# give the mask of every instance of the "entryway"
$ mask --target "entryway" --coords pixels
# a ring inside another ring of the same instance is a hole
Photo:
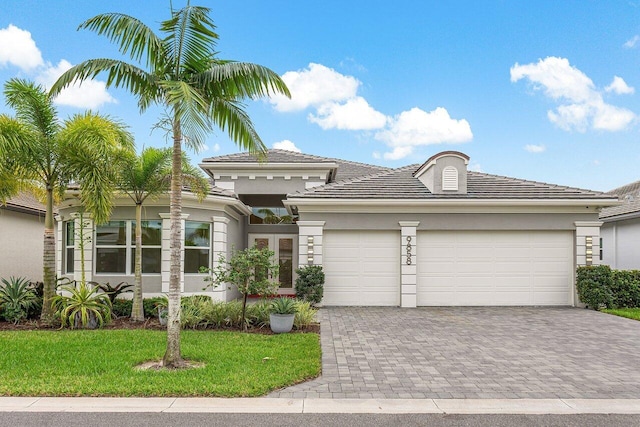
[[[294,261],[298,255],[298,236],[290,234],[249,234],[249,246],[256,246],[260,249],[267,247],[275,253],[274,257],[279,266],[279,275],[273,279],[279,283],[279,294],[289,295],[295,293],[294,287],[296,276],[294,266]]]

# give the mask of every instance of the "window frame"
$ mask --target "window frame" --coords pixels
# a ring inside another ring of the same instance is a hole
[[[184,226],[182,256],[183,261],[182,270],[185,275],[202,275],[205,273],[195,272],[186,272],[186,259],[188,250],[208,250],[207,260],[207,264],[206,268],[211,268],[212,264],[211,258],[212,254],[213,232],[212,223],[205,221],[190,220],[185,220]],[[188,246],[186,241],[187,237],[187,223],[207,224],[209,233],[208,234],[208,246]]]
[[[64,221],[63,236],[63,260],[62,264],[63,268],[63,274],[66,275],[75,274],[75,252],[76,246],[75,242],[76,238],[75,233],[75,220]],[[69,245],[69,225],[73,228],[71,237],[72,239],[72,243],[73,244]],[[69,259],[71,259],[72,265],[71,271],[69,271]],[[73,256],[69,257],[69,250],[71,250],[72,255]]]

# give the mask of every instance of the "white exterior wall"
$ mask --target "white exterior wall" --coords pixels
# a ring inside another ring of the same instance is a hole
[[[603,251],[602,264],[608,265],[614,269],[629,270],[640,269],[640,218],[604,223],[601,228],[600,236],[602,237]]]
[[[44,215],[40,216],[0,208],[0,233],[3,250],[0,259],[0,278],[9,278],[10,276],[25,277],[33,281],[43,281],[43,247],[44,225]]]

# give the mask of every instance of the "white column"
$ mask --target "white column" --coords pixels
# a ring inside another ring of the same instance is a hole
[[[400,221],[399,224],[401,228],[401,240],[400,244],[401,250],[401,307],[405,308],[415,308],[417,305],[417,298],[416,294],[417,284],[417,227],[420,221]]]
[[[299,228],[298,252],[299,258],[298,267],[309,265],[317,265],[322,266],[323,262],[323,228],[325,224],[325,221],[298,221],[297,224]]]
[[[162,233],[161,256],[161,267],[162,289],[162,293],[169,293],[170,271],[170,230],[171,222],[169,213],[160,213],[159,215],[162,220]],[[184,243],[185,221],[189,216],[188,214],[182,214],[181,219],[182,235],[183,237],[180,243],[181,249],[181,271],[180,275],[181,291],[184,291]]]
[[[574,223],[576,228],[575,234],[576,250],[576,266],[600,265],[600,228],[603,222],[599,221],[578,221]]]
[[[54,218],[56,226],[56,257],[55,255],[56,263],[56,277],[62,277],[64,257],[63,256],[63,246],[65,243],[63,240],[64,232],[63,234],[64,222],[64,218],[59,215],[55,215]]]
[[[227,235],[229,219],[225,217],[214,216],[212,217],[213,225],[213,234],[212,239],[213,243],[211,263],[212,269],[216,269],[220,264],[219,259],[221,255],[228,259],[228,244]],[[212,287],[207,290],[213,292],[212,299],[222,301],[227,301],[227,283],[222,283],[217,287]]]

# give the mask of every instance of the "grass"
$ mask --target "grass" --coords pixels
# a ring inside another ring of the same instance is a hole
[[[615,315],[640,321],[640,308],[623,308],[621,309],[604,309],[600,311],[604,311],[603,312]]]
[[[229,397],[260,396],[277,389],[316,377],[321,372],[319,335],[302,333],[273,335],[251,334],[223,331],[182,331],[182,353],[184,358],[204,363],[204,368],[170,371],[136,370],[136,366],[144,362],[162,358],[166,345],[166,332],[147,330],[64,330],[60,331],[20,331],[0,332],[0,396],[216,396]]]

